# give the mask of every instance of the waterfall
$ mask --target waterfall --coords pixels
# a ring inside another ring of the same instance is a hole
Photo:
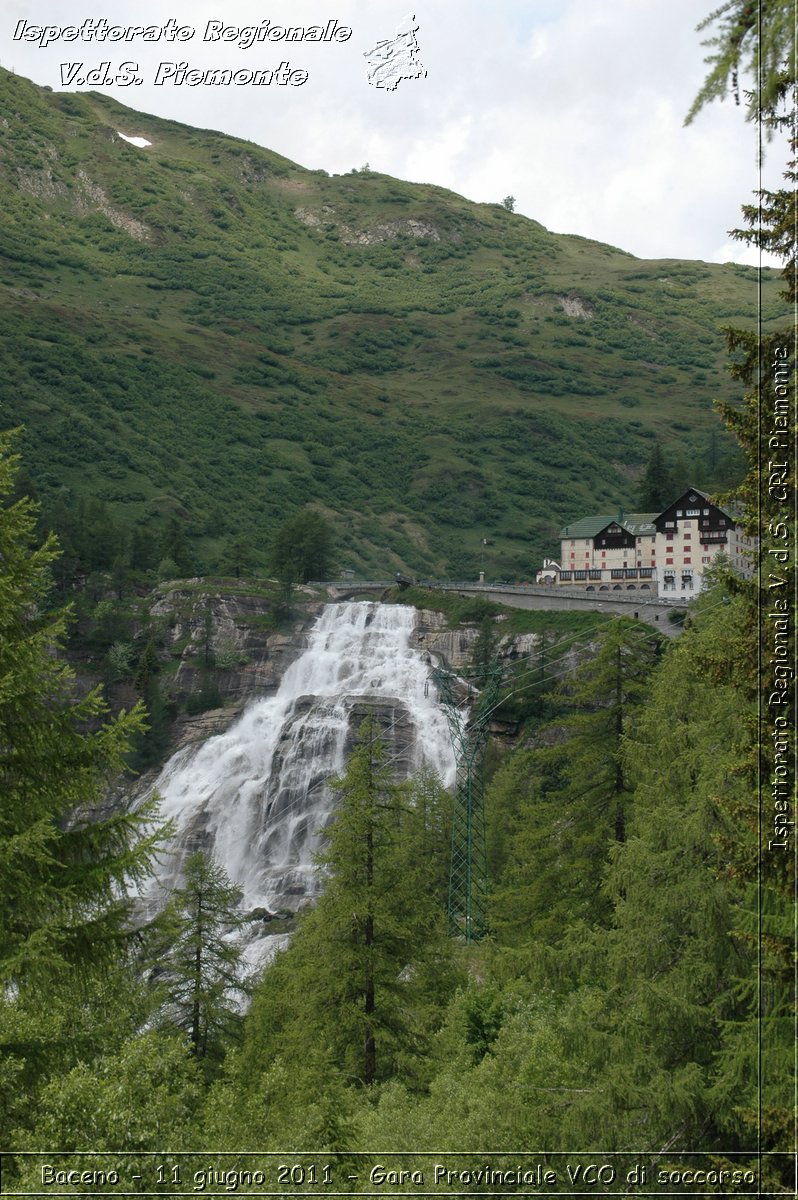
[[[288,668],[275,695],[253,702],[226,732],[177,752],[164,767],[154,785],[161,798],[161,817],[173,820],[177,836],[161,864],[157,881],[143,899],[154,905],[178,883],[185,858],[197,849],[208,849],[242,890],[244,910],[294,911],[316,893],[321,885],[313,862],[336,803],[327,781],[344,770],[347,746],[366,710],[376,709],[399,778],[427,762],[448,786],[454,782],[454,759],[446,719],[429,682],[429,664],[412,642],[417,613],[409,606],[351,602],[325,606],[311,631],[306,651]]]

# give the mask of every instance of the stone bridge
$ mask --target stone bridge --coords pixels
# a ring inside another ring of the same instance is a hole
[[[520,585],[418,580],[417,586],[442,591],[450,591],[464,597],[477,596],[508,606],[534,610],[565,611],[590,611],[621,614],[647,622],[669,636],[676,636],[682,627],[668,618],[677,610],[684,611],[684,602],[665,599],[637,591],[633,594],[596,593],[573,589],[540,585]],[[342,600],[369,595],[380,595],[396,586],[396,579],[378,581],[331,581],[318,585],[325,587],[331,599]]]

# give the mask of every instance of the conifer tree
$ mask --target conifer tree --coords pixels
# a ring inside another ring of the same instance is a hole
[[[616,1129],[636,1145],[670,1144],[675,1148],[697,1150],[720,1140],[721,1113],[709,1096],[723,1025],[740,1011],[732,979],[746,964],[748,951],[733,934],[736,895],[724,858],[724,846],[736,830],[729,799],[751,800],[738,771],[738,747],[748,718],[732,678],[733,631],[743,605],[721,602],[722,586],[701,595],[690,625],[669,652],[656,674],[648,701],[622,750],[624,766],[635,786],[634,805],[625,841],[613,847],[606,891],[612,903],[612,926],[596,940],[607,966],[607,993],[615,997],[608,1025],[612,1042],[628,1050],[616,1056],[594,1101],[599,1107],[610,1091],[615,1097]]]
[[[789,107],[789,98],[795,83],[795,18],[792,0],[769,0],[759,3],[754,0],[726,0],[698,26],[698,30],[712,30],[703,44],[711,50],[706,60],[711,68],[687,116],[686,123],[691,122],[706,104],[717,99],[725,99],[730,91],[739,105],[740,99],[739,74],[746,72],[754,85],[745,95],[748,119],[762,122],[767,132],[776,123],[787,126],[792,123]]]
[[[305,947],[312,940],[326,941],[335,966],[316,994],[327,1013],[335,1012],[335,1028],[328,1028],[337,1059],[367,1086],[387,1073],[403,1033],[397,1016],[403,994],[411,990],[401,973],[416,956],[418,931],[427,916],[422,898],[410,887],[405,866],[397,853],[401,811],[407,801],[395,784],[374,721],[367,718],[359,732],[359,743],[349,759],[345,775],[333,784],[338,793],[338,812],[328,831],[328,847],[320,862],[330,870],[324,897],[308,920],[304,935]]]
[[[202,851],[197,851],[186,861],[183,885],[174,892],[161,922],[161,935],[155,963],[158,981],[165,995],[164,1013],[169,1022],[184,1030],[196,1058],[218,1058],[239,1024],[241,1001],[248,992],[241,945],[230,936],[243,925],[240,910],[241,890],[231,882],[223,867]]]
[[[288,589],[294,584],[305,583],[312,579],[323,579],[330,569],[332,550],[332,530],[326,519],[313,509],[305,508],[285,521],[278,529],[271,549],[270,564],[280,582]]]
[[[653,448],[639,486],[638,501],[641,511],[648,512],[661,512],[673,498],[671,482],[671,474],[667,466],[660,444],[656,442]]]
[[[132,764],[135,770],[145,769],[157,763],[163,758],[169,744],[170,728],[174,715],[174,705],[168,701],[159,684],[161,665],[154,633],[151,629],[138,659],[134,677],[134,683],[146,715],[146,724],[135,734],[132,744]]]
[[[325,890],[314,908],[305,913],[291,946],[277,957],[256,994],[248,1025],[251,1053],[267,1067],[278,1045],[286,1055],[300,1047],[328,1075],[333,1070],[349,1085],[371,1085],[398,1071],[414,1074],[418,1070],[436,1007],[451,980],[441,887],[441,863],[430,863],[430,844],[442,823],[439,795],[427,779],[416,807],[405,786],[396,784],[374,719],[364,721],[343,777],[333,783],[338,795],[338,810],[327,831],[328,845],[319,862],[326,869]],[[445,843],[439,847],[445,863]]]
[[[142,727],[141,709],[110,719],[99,689],[77,698],[73,675],[57,652],[65,632],[65,614],[49,609],[50,571],[58,552],[53,536],[37,546],[35,508],[25,499],[8,504],[16,463],[10,434],[0,435],[0,834],[0,1094],[0,1126],[8,1132],[33,1120],[38,1089],[49,1074],[67,1072],[79,1057],[88,1060],[105,1037],[118,1035],[119,1013],[128,1011],[124,988],[132,989],[126,959],[134,935],[126,887],[149,872],[150,857],[161,838],[152,831],[153,807],[101,815],[107,784],[122,771],[129,741]],[[108,980],[114,980],[114,1000],[109,999]]]
[[[179,577],[184,578],[191,574],[195,567],[192,554],[187,543],[185,525],[177,514],[172,514],[161,537],[159,547],[159,560],[167,559],[174,564]]]
[[[129,905],[124,898],[124,883],[147,872],[156,837],[144,833],[152,812],[118,813],[98,821],[95,814],[107,782],[122,769],[129,740],[142,726],[141,708],[110,721],[99,689],[78,700],[73,689],[73,674],[55,652],[64,636],[65,615],[49,610],[50,568],[58,552],[53,537],[34,549],[35,509],[27,500],[2,505],[11,490],[17,462],[8,433],[0,437],[0,788],[4,798],[0,814],[0,980],[18,985],[49,977],[64,960],[84,965],[106,956],[124,933]]]
[[[518,824],[509,861],[494,898],[492,919],[506,936],[527,938],[530,933],[554,944],[571,925],[607,921],[610,907],[601,890],[602,878],[612,842],[623,842],[633,799],[633,786],[624,760],[624,744],[645,699],[649,679],[658,656],[658,636],[641,625],[623,618],[613,621],[602,634],[599,648],[558,691],[557,699],[561,712],[548,735],[544,730],[540,737],[552,743],[516,756],[496,777],[491,790],[502,791],[511,776],[510,786],[520,792]]]
[[[714,1101],[723,1105],[728,1130],[749,1146],[784,1155],[768,1157],[761,1185],[794,1190],[793,1080],[790,1071],[795,997],[793,908],[795,892],[795,855],[788,850],[794,835],[773,838],[773,820],[764,815],[775,775],[774,730],[795,725],[795,682],[779,710],[781,724],[755,716],[761,693],[760,666],[769,663],[774,645],[771,621],[787,612],[795,595],[795,538],[790,532],[794,491],[795,404],[794,323],[784,328],[758,333],[736,329],[727,331],[727,344],[734,357],[731,373],[746,388],[742,406],[717,406],[748,457],[749,473],[731,498],[745,506],[745,531],[759,537],[759,577],[750,582],[726,578],[726,588],[741,600],[728,675],[750,714],[737,748],[737,777],[748,786],[742,795],[735,789],[718,804],[735,825],[724,846],[729,872],[739,889],[734,935],[750,949],[749,968],[736,979],[737,994],[746,1001],[744,1011],[724,1026]],[[793,312],[798,292],[796,226],[798,210],[795,109],[797,84],[794,5],[788,0],[772,0],[757,4],[730,0],[703,22],[713,27],[711,71],[687,119],[693,119],[706,102],[726,96],[730,86],[739,104],[739,73],[747,72],[753,84],[745,94],[749,118],[759,121],[762,147],[779,128],[787,130],[791,155],[782,189],[759,191],[757,204],[742,207],[746,228],[734,232],[737,239],[777,254],[783,263],[785,314]],[[786,662],[795,662],[794,622],[787,621],[787,634],[778,644]],[[759,813],[755,801],[761,782],[766,788]],[[760,604],[771,616],[762,621]]]

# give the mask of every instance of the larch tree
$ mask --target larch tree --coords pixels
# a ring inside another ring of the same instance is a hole
[[[750,582],[727,578],[726,587],[744,601],[736,629],[730,677],[750,715],[738,747],[738,775],[747,785],[744,795],[734,790],[721,803],[735,824],[734,836],[727,838],[726,853],[739,896],[734,935],[750,948],[749,969],[736,979],[737,992],[746,999],[746,1011],[725,1025],[715,1098],[734,1114],[728,1128],[749,1148],[769,1152],[761,1185],[794,1189],[790,1152],[794,1150],[792,1051],[795,999],[793,914],[795,891],[794,833],[788,809],[794,797],[794,781],[783,730],[796,727],[795,681],[785,688],[776,707],[759,703],[764,684],[775,676],[773,663],[795,661],[795,627],[789,618],[795,595],[794,465],[795,425],[795,324],[786,320],[781,330],[726,330],[733,374],[745,390],[741,404],[717,406],[748,457],[749,473],[732,497],[745,507],[745,530],[759,539],[759,576]],[[793,0],[727,0],[701,26],[712,29],[710,71],[687,119],[692,121],[706,103],[732,93],[739,104],[743,76],[747,118],[758,123],[760,157],[778,132],[786,134],[789,156],[782,189],[758,191],[756,203],[743,205],[744,228],[732,233],[739,240],[777,255],[783,264],[785,315],[793,316],[798,295],[796,272],[798,197],[796,182],[798,64]]]
[[[599,1021],[608,1031],[608,1066],[594,1101],[599,1108],[611,1093],[616,1133],[631,1144],[654,1148],[654,1144],[696,1151],[723,1141],[721,1113],[711,1091],[724,1024],[739,1015],[740,1005],[732,979],[748,964],[748,951],[733,932],[738,895],[725,858],[726,846],[735,829],[730,800],[749,801],[748,789],[739,772],[739,747],[749,715],[733,682],[734,631],[742,606],[740,599],[730,602],[720,582],[700,596],[690,625],[669,651],[654,676],[648,700],[623,748],[623,760],[634,789],[634,803],[625,841],[612,847],[605,891],[612,904],[612,920],[596,939],[606,970],[607,1009]]]
[[[406,785],[397,784],[374,718],[364,721],[342,778],[331,782],[338,795],[337,811],[326,832],[327,846],[319,861],[325,873],[324,890],[314,908],[304,913],[292,943],[270,967],[254,999],[248,1026],[252,1060],[268,1070],[277,1046],[289,1057],[291,1047],[349,1086],[371,1085],[399,1072],[413,1074],[424,1055],[426,1037],[450,973],[440,863],[446,852],[445,841],[437,859],[431,849],[444,825],[441,790],[428,778],[421,780],[414,798]]]
[[[201,850],[188,857],[184,870],[184,883],[172,894],[162,919],[162,935],[156,950],[156,980],[164,995],[163,1013],[166,1020],[184,1031],[193,1055],[200,1059],[221,1057],[224,1048],[238,1030],[243,1002],[250,989],[245,975],[242,946],[235,936],[243,921],[239,907],[243,893],[230,879],[222,866]]]
[[[307,918],[301,933],[303,949],[328,959],[331,967],[317,980],[315,999],[336,1062],[366,1086],[385,1076],[413,1038],[416,964],[424,953],[436,918],[430,896],[418,887],[415,874],[402,851],[403,828],[410,817],[406,791],[396,784],[375,720],[367,719],[359,729],[358,744],[349,758],[345,775],[332,783],[338,794],[338,811],[327,832],[328,845],[319,862],[328,870],[324,895]]]
[[[623,841],[633,800],[633,787],[624,758],[624,746],[644,702],[659,648],[659,635],[639,624],[620,617],[603,630],[597,651],[558,688],[555,701],[561,714],[539,735],[544,744],[509,763],[490,786],[493,792],[508,786],[518,795],[517,827],[510,852],[492,902],[492,920],[506,937],[525,939],[531,930],[544,941],[557,942],[570,925],[606,921],[610,908],[600,886],[611,844]],[[495,800],[489,791],[489,806]]]

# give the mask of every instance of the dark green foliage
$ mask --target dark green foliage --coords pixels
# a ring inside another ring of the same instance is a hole
[[[0,821],[2,970],[18,984],[0,1003],[0,1122],[18,1146],[308,1148],[340,1153],[339,1191],[363,1168],[355,1150],[502,1150],[535,1147],[652,1153],[657,1167],[734,1168],[729,1152],[748,1153],[761,1193],[794,1195],[794,859],[757,813],[756,781],[773,770],[773,748],[757,720],[759,660],[768,661],[754,587],[720,571],[688,615],[679,639],[655,648],[649,628],[614,619],[577,652],[581,667],[570,679],[551,632],[574,637],[575,617],[517,613],[500,627],[542,630],[548,641],[510,683],[517,700],[530,692],[547,707],[528,713],[522,743],[493,750],[488,822],[494,917],[492,938],[466,948],[441,941],[449,815],[437,781],[422,775],[409,788],[393,783],[378,739],[365,727],[339,786],[340,810],[329,831],[326,892],[266,973],[246,1019],[242,1050],[231,1049],[203,1104],[196,1054],[226,1044],[225,986],[198,988],[197,956],[220,932],[185,894],[173,939],[172,996],[188,1039],[152,1031],[151,1009],[112,950],[123,912],[109,883],[129,860],[131,827],[64,821],[77,805],[97,802],[101,773],[122,755],[112,727],[96,732],[96,711],[69,701],[69,713],[88,717],[88,732],[69,725],[63,675],[48,650],[61,625],[45,613],[49,547],[37,551],[34,516],[26,504],[0,510],[0,633],[0,769],[12,800]],[[526,568],[516,543],[522,526],[544,540],[552,514],[629,500],[586,451],[599,430],[637,468],[653,432],[694,435],[702,373],[718,360],[710,339],[718,309],[708,296],[729,274],[700,264],[642,264],[577,239],[557,239],[494,206],[483,215],[431,188],[423,197],[444,235],[439,242],[347,246],[335,230],[300,230],[266,180],[301,174],[283,159],[211,134],[179,134],[171,123],[143,117],[161,134],[160,161],[135,159],[151,191],[106,178],[121,201],[159,230],[158,255],[131,255],[124,235],[104,218],[52,213],[39,238],[26,237],[13,191],[11,269],[46,302],[47,279],[84,272],[100,290],[106,254],[139,278],[174,329],[180,304],[234,354],[256,416],[224,410],[236,432],[214,464],[214,437],[201,443],[211,488],[233,461],[247,481],[221,520],[186,473],[177,488],[140,486],[158,501],[128,545],[134,570],[188,551],[180,536],[197,517],[222,541],[242,525],[267,531],[302,504],[334,493],[350,548],[361,538],[365,564],[436,538],[428,560],[476,567],[483,533],[466,522],[505,498],[507,562]],[[752,109],[771,123],[794,80],[781,70],[790,5],[731,1],[715,14],[718,57],[698,104],[719,94],[751,60],[765,69]],[[760,493],[756,390],[785,334],[731,334],[748,400],[726,413],[752,468],[740,492],[751,530],[761,497],[767,523],[762,555],[772,572],[782,501]],[[529,353],[545,323],[570,367],[599,350],[607,359],[588,386],[619,398],[580,444],[566,418],[541,414],[540,397],[566,388],[544,351]],[[108,97],[33,94],[26,125],[5,130],[19,165],[36,171],[60,121],[114,120],[120,111]],[[29,401],[56,406],[79,387],[67,377],[81,355],[66,333],[33,317]],[[417,190],[365,170],[338,182],[301,172],[302,181],[354,219],[378,201],[411,213]],[[304,275],[259,274],[248,259],[247,190],[255,187],[275,245],[325,288],[301,296]],[[477,421],[443,391],[475,341],[486,342],[478,370],[515,396],[499,420],[495,391]],[[108,605],[107,512],[84,510],[99,539],[81,618],[105,646],[121,610]],[[230,222],[229,290],[217,288],[216,249],[195,217],[199,203],[216,231],[237,188],[202,178],[212,162],[244,179],[243,213]],[[788,299],[794,299],[794,190],[767,195],[757,239],[785,254]],[[451,355],[436,409],[401,383],[403,370],[424,369],[424,333],[431,324]],[[146,691],[163,677],[158,632],[145,617],[136,664],[117,640],[105,652]],[[134,378],[148,347],[142,322],[131,331],[128,371],[101,379],[118,416],[146,404]],[[604,255],[614,267],[588,298],[594,315],[570,320],[555,298],[571,291],[574,262],[594,270]],[[97,422],[59,411],[58,435],[71,455],[119,447]],[[708,435],[692,456],[663,444],[672,468],[700,485],[696,463],[718,478],[727,448]],[[661,368],[649,402],[668,416],[651,420],[631,364],[645,355]],[[490,274],[491,251],[512,259],[514,230],[524,230],[523,296],[509,265]],[[36,485],[56,503],[49,469],[43,419],[37,429]],[[91,904],[107,974],[89,975],[86,916]],[[316,377],[300,349],[305,334],[342,369]],[[222,353],[190,372],[225,392],[230,376]],[[34,1192],[37,1174],[3,1158],[4,1183]],[[164,364],[150,374],[176,406],[182,375]],[[457,598],[445,602],[451,621],[496,617]],[[59,182],[83,153],[77,133],[70,152],[48,167]],[[379,371],[392,381],[391,413],[367,385]],[[176,203],[169,175],[194,188],[195,210]],[[403,340],[396,310],[409,311],[412,291],[414,345]],[[356,376],[357,406],[340,403],[346,370]],[[75,524],[73,563],[95,553]],[[521,462],[523,438],[542,442],[540,461]],[[773,606],[791,594],[791,563],[776,586]],[[721,305],[737,320],[740,293],[727,286]],[[464,268],[479,251],[481,296]],[[203,426],[211,392],[190,393]],[[205,628],[204,669],[214,669],[210,624]],[[48,984],[46,996],[24,983],[23,968]],[[95,322],[88,345],[101,349],[108,329]],[[221,879],[216,916],[235,898]],[[19,105],[31,89],[2,77]],[[402,598],[429,605],[430,594],[412,588]],[[684,340],[685,313],[704,332]],[[259,351],[241,362],[255,327]],[[360,329],[344,327],[355,313],[370,318]],[[119,601],[127,584],[117,575],[110,585]],[[551,675],[565,682],[541,698]],[[90,408],[89,372],[79,394]],[[147,410],[154,429],[164,404]]]
[[[134,675],[135,688],[146,713],[146,725],[138,731],[132,741],[133,748],[130,765],[136,771],[143,770],[161,761],[170,742],[170,728],[175,715],[175,707],[164,693],[159,682],[161,663],[155,636],[151,633],[145,642],[139,656]]]
[[[640,483],[637,501],[641,512],[658,513],[666,507],[677,493],[672,483],[672,476],[666,464],[660,444],[656,442],[653,448]]]
[[[184,523],[177,515],[172,515],[169,519],[167,526],[160,541],[158,556],[160,560],[167,560],[174,565],[175,571],[173,577],[184,577],[192,574],[194,569],[194,560],[187,544]]]
[[[96,961],[121,934],[128,909],[118,890],[123,881],[141,875],[148,867],[153,838],[143,836],[148,814],[119,814],[100,822],[89,816],[115,774],[121,771],[129,740],[142,728],[141,708],[112,721],[98,689],[79,701],[74,694],[72,672],[52,653],[64,636],[65,616],[49,609],[50,566],[58,554],[53,539],[31,550],[36,518],[28,501],[0,507],[0,774],[3,796],[0,837],[2,903],[0,909],[0,973],[7,982],[45,978],[65,959],[75,963]],[[0,500],[5,501],[12,489],[16,460],[9,452],[9,437],[0,441]]]
[[[242,927],[239,906],[243,893],[229,879],[223,868],[205,853],[197,851],[185,863],[183,885],[174,892],[160,920],[160,931],[155,947],[154,963],[156,984],[163,995],[163,1018],[183,1031],[196,1058],[218,1060],[240,1024],[240,1003],[247,991],[241,945],[229,936]]]
[[[246,569],[220,550],[244,530],[262,555],[285,517],[308,503],[323,509],[337,525],[352,521],[352,565],[370,575],[391,551],[404,572],[472,576],[478,571],[480,539],[490,533],[495,573],[521,572],[551,551],[558,524],[599,504],[632,506],[635,477],[657,432],[667,453],[704,460],[712,434],[722,440],[717,462],[730,447],[710,409],[723,353],[713,334],[723,316],[755,317],[751,286],[734,268],[673,262],[637,264],[620,251],[550,234],[537,223],[433,188],[364,175],[331,178],[307,171],[263,149],[126,110],[103,94],[85,95],[68,111],[61,98],[3,70],[0,77],[3,108],[20,115],[16,127],[2,127],[0,185],[8,235],[0,238],[8,269],[0,338],[4,376],[26,427],[26,463],[51,523],[63,538],[65,587],[81,573],[109,570],[123,539],[134,571],[156,570],[167,559],[184,578],[210,564],[234,571]],[[107,538],[100,510],[89,513],[97,538],[67,537],[60,518],[90,495],[123,537]],[[152,134],[158,155],[121,145],[115,130],[131,123]],[[397,222],[396,238],[354,243],[347,229],[364,235]],[[762,315],[769,321],[776,289],[765,271]],[[85,179],[107,196],[106,212],[98,212]],[[568,316],[567,301],[581,301],[588,316]],[[416,237],[410,222],[427,224],[430,236]],[[610,462],[600,449],[611,441],[618,449]],[[304,211],[323,223],[305,224]]]
[[[344,777],[338,781],[339,811],[328,832],[328,848],[322,859],[330,872],[322,902],[306,917],[299,943],[311,963],[327,956],[333,969],[315,981],[314,1019],[322,1024],[325,1039],[339,1068],[367,1085],[389,1076],[423,1034],[421,985],[428,981],[433,938],[443,951],[443,913],[424,877],[420,838],[425,835],[425,813],[414,810],[391,779],[390,769],[385,766],[385,750],[369,721],[359,731],[360,744],[351,757]]]
[[[491,615],[486,615],[481,618],[478,635],[471,650],[471,669],[478,680],[497,660],[501,638]]]
[[[270,566],[281,583],[288,586],[299,583],[307,583],[310,579],[322,580],[327,577],[331,566],[332,544],[332,530],[327,520],[319,513],[311,509],[304,509],[281,525],[272,546],[270,561]]]
[[[222,703],[222,699],[218,685],[210,672],[203,670],[201,677],[200,691],[190,693],[185,702],[185,710],[188,714],[195,715],[208,710],[220,707]]]
[[[624,742],[624,767],[637,785],[626,840],[613,848],[606,889],[613,906],[613,930],[599,941],[608,957],[609,981],[620,997],[613,1019],[613,1035],[645,1049],[642,1059],[623,1068],[628,1089],[617,1116],[633,1139],[642,1095],[683,1091],[680,1103],[693,1131],[690,1141],[699,1149],[700,1127],[719,1145],[723,1139],[722,1121],[730,1114],[716,1110],[707,1085],[715,1072],[723,1025],[740,1013],[739,998],[731,981],[747,965],[748,951],[732,934],[739,897],[725,867],[722,845],[735,827],[731,815],[735,797],[744,798],[747,785],[735,774],[747,714],[728,671],[732,654],[727,633],[740,621],[740,605],[722,606],[716,591],[703,597],[699,614],[660,668],[636,728]],[[657,1114],[654,1119],[673,1123],[674,1109]]]
[[[202,1080],[196,1063],[190,1057],[184,1040],[173,1033],[151,1031],[112,1040],[107,1029],[98,1032],[97,1053],[91,1058],[83,1057],[52,1078],[42,1091],[33,1132],[19,1137],[20,1149],[39,1149],[56,1145],[63,1153],[57,1157],[59,1170],[85,1171],[90,1160],[85,1154],[72,1156],[68,1153],[89,1147],[98,1152],[96,1161],[100,1170],[145,1175],[152,1163],[136,1157],[136,1151],[161,1151],[167,1140],[171,1150],[192,1147],[202,1092]],[[38,1190],[43,1185],[39,1157],[17,1159],[19,1173],[14,1185],[22,1190]],[[9,1178],[12,1159],[4,1158],[4,1175]],[[123,1009],[129,1021],[132,1013]]]
[[[255,563],[255,551],[251,539],[244,534],[240,534],[230,539],[225,550],[222,562],[222,570],[232,573],[237,578],[250,573]]]
[[[200,669],[200,688],[198,692],[193,692],[186,698],[185,711],[193,715],[220,706],[222,702],[215,674],[216,658],[213,642],[213,622],[211,608],[209,602],[206,606],[203,624],[203,636]]]
[[[728,498],[746,506],[746,531],[759,538],[760,582],[722,581],[740,609],[732,663],[725,675],[708,661],[709,677],[732,685],[745,701],[749,717],[737,740],[734,784],[718,803],[730,827],[719,835],[728,874],[736,883],[734,934],[746,958],[735,970],[738,1009],[723,1025],[712,1101],[721,1106],[731,1136],[784,1156],[767,1159],[761,1187],[794,1192],[794,1058],[787,1046],[794,1040],[795,973],[795,855],[789,851],[795,833],[784,834],[787,806],[794,802],[794,777],[787,766],[785,730],[795,724],[794,680],[790,702],[785,691],[772,709],[762,710],[762,681],[774,679],[767,664],[795,662],[795,623],[787,617],[795,592],[794,533],[787,507],[794,492],[794,478],[766,476],[762,465],[786,460],[796,444],[794,326],[785,320],[783,328],[760,328],[756,335],[738,324],[726,331],[734,376],[746,390],[742,404],[717,406],[747,455],[748,475]],[[708,101],[739,89],[739,70],[754,75],[757,85],[745,93],[749,117],[758,120],[768,140],[777,129],[787,130],[791,155],[783,189],[759,192],[757,204],[742,207],[746,227],[733,233],[738,240],[775,252],[783,262],[783,314],[793,311],[797,295],[796,256],[795,88],[796,84],[794,12],[785,0],[756,6],[734,0],[704,23],[714,26],[714,68],[692,110],[691,117]],[[763,620],[763,588],[767,588],[767,618]],[[758,787],[761,809],[755,811]]]
[[[53,538],[37,545],[35,510],[25,498],[9,504],[16,464],[7,434],[0,437],[0,841],[0,1050],[3,1062],[0,1085],[0,1120],[9,1146],[12,1130],[36,1121],[37,1094],[43,1082],[70,1070],[78,1057],[88,1060],[105,1040],[112,1044],[146,1014],[125,959],[134,940],[125,885],[146,875],[161,836],[152,830],[153,806],[101,815],[106,791],[122,771],[130,739],[142,728],[141,708],[112,720],[98,688],[79,699],[73,675],[58,653],[65,631],[65,613],[50,608],[51,566],[58,554]]]
[[[320,861],[326,869],[325,891],[313,909],[305,913],[290,948],[279,955],[256,994],[248,1027],[247,1071],[271,1068],[279,1048],[321,1055],[319,1067],[353,1085],[371,1085],[398,1072],[414,1081],[425,1074],[424,1059],[437,1012],[453,984],[445,929],[446,821],[442,806],[448,798],[434,779],[424,775],[412,790],[395,784],[373,721],[365,721],[343,777],[335,782],[340,804],[328,832],[328,847]]]
[[[762,6],[745,0],[730,0],[718,8],[697,27],[701,30],[711,29],[712,35],[702,44],[713,49],[707,61],[713,66],[691,108],[687,121],[691,121],[706,104],[716,99],[726,99],[730,89],[739,105],[740,99],[739,71],[743,69],[758,86],[745,93],[749,119],[762,121],[766,127],[772,125],[774,117],[780,110],[788,110],[795,70],[794,11],[789,0],[770,0]],[[790,126],[790,112],[786,111],[782,123]]]
[[[510,856],[493,904],[495,923],[507,939],[526,938],[530,931],[553,944],[578,924],[606,923],[610,910],[603,892],[603,873],[611,844],[623,842],[635,791],[625,764],[624,748],[646,696],[658,649],[658,637],[637,623],[617,619],[602,633],[596,652],[558,689],[557,706],[561,712],[549,730],[538,735],[544,746],[511,761],[492,783],[486,802],[489,824],[495,830],[497,821],[491,814],[493,795],[515,832],[510,851],[494,849],[494,857]],[[508,785],[520,809],[506,813]]]

